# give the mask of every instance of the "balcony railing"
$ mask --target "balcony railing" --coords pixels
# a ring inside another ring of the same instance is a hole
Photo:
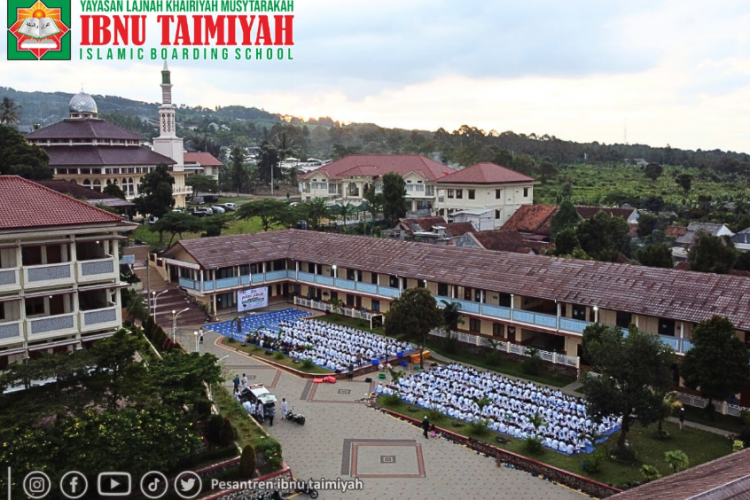
[[[78,273],[78,282],[87,282],[107,280],[118,279],[117,268],[113,257],[106,257],[108,258],[83,261],[77,261]]]
[[[33,288],[46,287],[52,285],[66,284],[75,282],[75,278],[73,272],[73,262],[66,263],[32,266],[23,267],[24,275],[25,288]]]
[[[7,268],[5,269],[0,269],[0,293],[4,292],[8,292],[17,291],[21,289],[20,282],[19,268]]]
[[[26,322],[30,341],[35,336],[44,336],[73,334],[77,333],[77,318],[75,312],[67,314],[28,319]]]
[[[262,281],[273,281],[285,279],[288,277],[288,270],[278,270],[276,271],[270,271],[265,273],[265,279]],[[253,282],[255,282],[255,276],[262,276],[262,274],[258,274],[253,276]],[[291,276],[294,277],[294,271],[291,271]]]
[[[79,314],[80,318],[81,332],[86,332],[110,328],[116,328],[120,326],[120,322],[118,321],[117,306],[111,306],[109,307],[92,310],[82,311]]]
[[[0,323],[0,345],[19,342],[23,341],[23,336],[22,321],[14,321],[16,322]]]

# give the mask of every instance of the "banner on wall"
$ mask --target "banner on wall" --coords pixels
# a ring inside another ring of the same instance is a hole
[[[238,307],[238,312],[242,312],[255,309],[266,307],[268,306],[268,291],[267,287],[261,287],[259,288],[247,289],[238,291],[238,297],[237,301]]]

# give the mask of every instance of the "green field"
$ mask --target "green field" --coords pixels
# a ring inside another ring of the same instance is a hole
[[[683,189],[674,181],[674,176],[679,173],[686,173],[692,176],[692,186],[687,199],[695,201],[699,195],[711,195],[714,200],[718,197],[724,199],[746,199],[750,188],[749,179],[716,174],[712,170],[665,166],[662,176],[653,181],[646,177],[640,167],[621,164],[576,164],[560,167],[555,181],[548,181],[534,188],[534,202],[538,204],[554,204],[559,202],[558,197],[561,193],[562,186],[569,180],[572,185],[572,200],[574,204],[591,205],[615,205],[618,198],[635,197],[661,196],[666,202],[681,205],[684,198]]]
[[[656,427],[652,426],[645,428],[635,423],[628,435],[628,440],[637,452],[638,464],[626,465],[609,460],[603,460],[599,472],[592,474],[585,472],[582,468],[582,463],[590,454],[580,454],[570,456],[547,449],[538,454],[528,454],[524,449],[524,442],[512,437],[507,444],[501,444],[495,439],[500,435],[489,430],[485,436],[470,435],[466,424],[458,429],[451,424],[455,420],[443,415],[438,420],[430,420],[437,426],[499,447],[574,473],[585,476],[606,484],[621,486],[630,481],[643,481],[640,471],[640,464],[648,464],[657,468],[664,477],[672,472],[664,459],[664,452],[675,450],[681,450],[687,454],[692,467],[731,453],[731,443],[725,438],[719,435],[687,427],[681,432],[676,424],[666,422],[663,428],[673,436],[667,440],[658,440],[652,437]],[[386,404],[382,396],[377,399],[379,405],[419,419],[424,416],[425,410],[403,402],[396,405]],[[610,436],[608,440],[600,444],[595,448],[607,450],[618,440],[619,432]],[[408,407],[419,409],[417,412],[409,412]]]
[[[259,217],[245,220],[236,220],[232,221],[228,228],[222,231],[222,235],[230,235],[256,233],[262,231],[261,223]],[[139,226],[130,237],[132,239],[139,239],[151,246],[165,245],[169,242],[170,234],[165,233],[162,241],[160,243],[158,232],[152,231],[149,225],[144,224]],[[199,233],[184,233],[181,238],[177,235],[172,242],[182,239],[193,239],[201,237]]]

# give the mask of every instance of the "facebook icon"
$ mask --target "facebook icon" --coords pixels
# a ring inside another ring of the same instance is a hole
[[[88,487],[88,482],[85,475],[76,471],[70,471],[63,475],[60,481],[60,490],[63,496],[68,499],[75,500],[82,498],[86,494]]]

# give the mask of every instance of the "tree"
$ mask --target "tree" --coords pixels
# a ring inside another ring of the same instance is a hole
[[[273,145],[268,142],[262,142],[258,163],[258,174],[260,181],[264,184],[270,184],[272,179],[276,182],[281,181],[281,170],[279,166],[279,152]]]
[[[679,175],[675,179],[676,183],[683,189],[685,195],[687,195],[691,189],[692,183],[692,176],[684,173]]]
[[[652,234],[654,230],[659,229],[659,218],[653,214],[647,213],[641,213],[638,219],[637,233],[640,238],[646,238]]]
[[[383,176],[383,213],[384,217],[393,228],[399,219],[405,217],[407,210],[405,197],[406,193],[405,182],[402,176],[393,172],[389,172]]]
[[[102,192],[107,195],[125,200],[126,196],[124,192],[120,188],[117,184],[111,183],[113,184],[107,184],[104,188]]]
[[[656,163],[650,163],[645,167],[644,172],[645,176],[653,181],[655,181],[661,176],[663,172],[663,168],[660,164]]]
[[[288,204],[284,201],[266,198],[247,202],[242,205],[240,205],[236,213],[236,217],[240,219],[250,219],[256,217],[260,218],[262,227],[264,231],[268,231],[273,225],[285,225],[289,217],[290,208]]]
[[[206,225],[206,221],[189,213],[179,212],[169,212],[163,216],[152,226],[153,230],[158,231],[160,235],[161,242],[161,235],[165,232],[170,233],[171,235],[168,245],[171,245],[175,235],[179,235],[181,240],[183,233],[199,233],[205,229]]]
[[[564,183],[561,190],[561,194],[563,198],[564,199],[570,199],[573,193],[573,188],[572,183],[569,181]]]
[[[231,169],[229,173],[231,178],[231,182],[233,187],[237,193],[241,193],[248,183],[248,174],[244,164],[244,152],[239,146],[235,146],[232,150],[230,156]]]
[[[142,177],[139,187],[140,196],[134,201],[139,212],[144,215],[149,214],[155,217],[161,218],[167,213],[171,211],[175,203],[173,196],[173,184],[176,182],[170,174],[166,165],[162,164],[156,167],[156,169]]]
[[[556,256],[571,256],[577,252],[575,251],[582,251],[580,244],[576,235],[575,229],[571,227],[563,230],[556,235],[554,242],[555,244],[553,254]]]
[[[250,479],[254,478],[257,466],[256,461],[256,450],[252,445],[248,444],[243,448],[240,461],[239,472],[239,478],[244,479]]]
[[[750,251],[744,251],[740,252],[735,263],[734,268],[738,270],[750,271]]]
[[[14,100],[5,95],[0,103],[0,124],[5,125],[15,125],[20,119],[20,105],[16,104]]]
[[[671,365],[674,361],[674,352],[656,335],[640,331],[632,325],[627,338],[618,326],[601,327],[595,325],[598,334],[587,342],[586,349],[593,371],[600,376],[587,375],[584,380],[583,391],[586,396],[589,414],[596,420],[608,414],[622,417],[621,429],[617,444],[619,450],[625,452],[627,435],[630,429],[632,414],[644,425],[654,422],[657,414],[653,409],[662,404],[663,397],[672,381]]]
[[[392,301],[389,312],[385,316],[385,330],[387,335],[399,336],[403,338],[417,343],[420,351],[420,366],[423,366],[423,352],[427,336],[432,329],[440,326],[444,322],[435,299],[426,288],[411,288],[403,291],[400,297]]]
[[[0,159],[0,175],[18,175],[27,179],[34,180],[52,179],[53,171],[49,167],[49,157],[43,149],[26,141],[22,134],[7,126],[0,125]]]
[[[665,268],[670,269],[674,268],[674,262],[671,247],[666,243],[660,243],[662,244],[650,245],[645,247],[638,252],[638,259],[641,264],[648,267]]]
[[[623,217],[613,217],[601,211],[593,217],[585,220],[576,226],[576,234],[584,252],[595,260],[615,262],[620,254],[630,255],[630,228]]]
[[[186,183],[189,186],[193,188],[193,196],[197,196],[200,193],[214,193],[218,191],[218,182],[213,176],[202,174],[195,174],[197,175],[192,175],[187,178]]]
[[[557,175],[558,171],[557,167],[552,163],[548,161],[544,161],[540,164],[539,169],[540,173],[543,180],[548,180],[555,177]]]
[[[322,219],[330,217],[329,209],[324,200],[322,199],[316,199],[299,205],[298,206],[298,212],[308,223],[313,230],[318,230]]]
[[[699,232],[696,237],[688,252],[688,261],[690,270],[701,272],[706,272],[720,274],[727,274],[733,267],[737,259],[737,253],[735,249],[734,244],[729,236],[719,237],[711,235],[704,232]]]
[[[748,383],[750,354],[747,347],[735,334],[735,327],[727,317],[715,316],[698,324],[691,333],[692,348],[685,354],[680,370],[681,375],[687,387],[700,390],[701,394],[709,400],[708,410],[712,412],[712,400],[717,399],[725,399],[739,392]]]
[[[575,227],[581,220],[581,218],[572,202],[565,200],[559,207],[557,211],[553,216],[550,222],[550,228],[551,236],[553,237],[565,229]]]
[[[367,202],[370,207],[371,213],[372,213],[373,221],[376,219],[376,214],[382,212],[384,204],[384,196],[382,192],[377,192],[374,184],[365,187],[363,195]]]

